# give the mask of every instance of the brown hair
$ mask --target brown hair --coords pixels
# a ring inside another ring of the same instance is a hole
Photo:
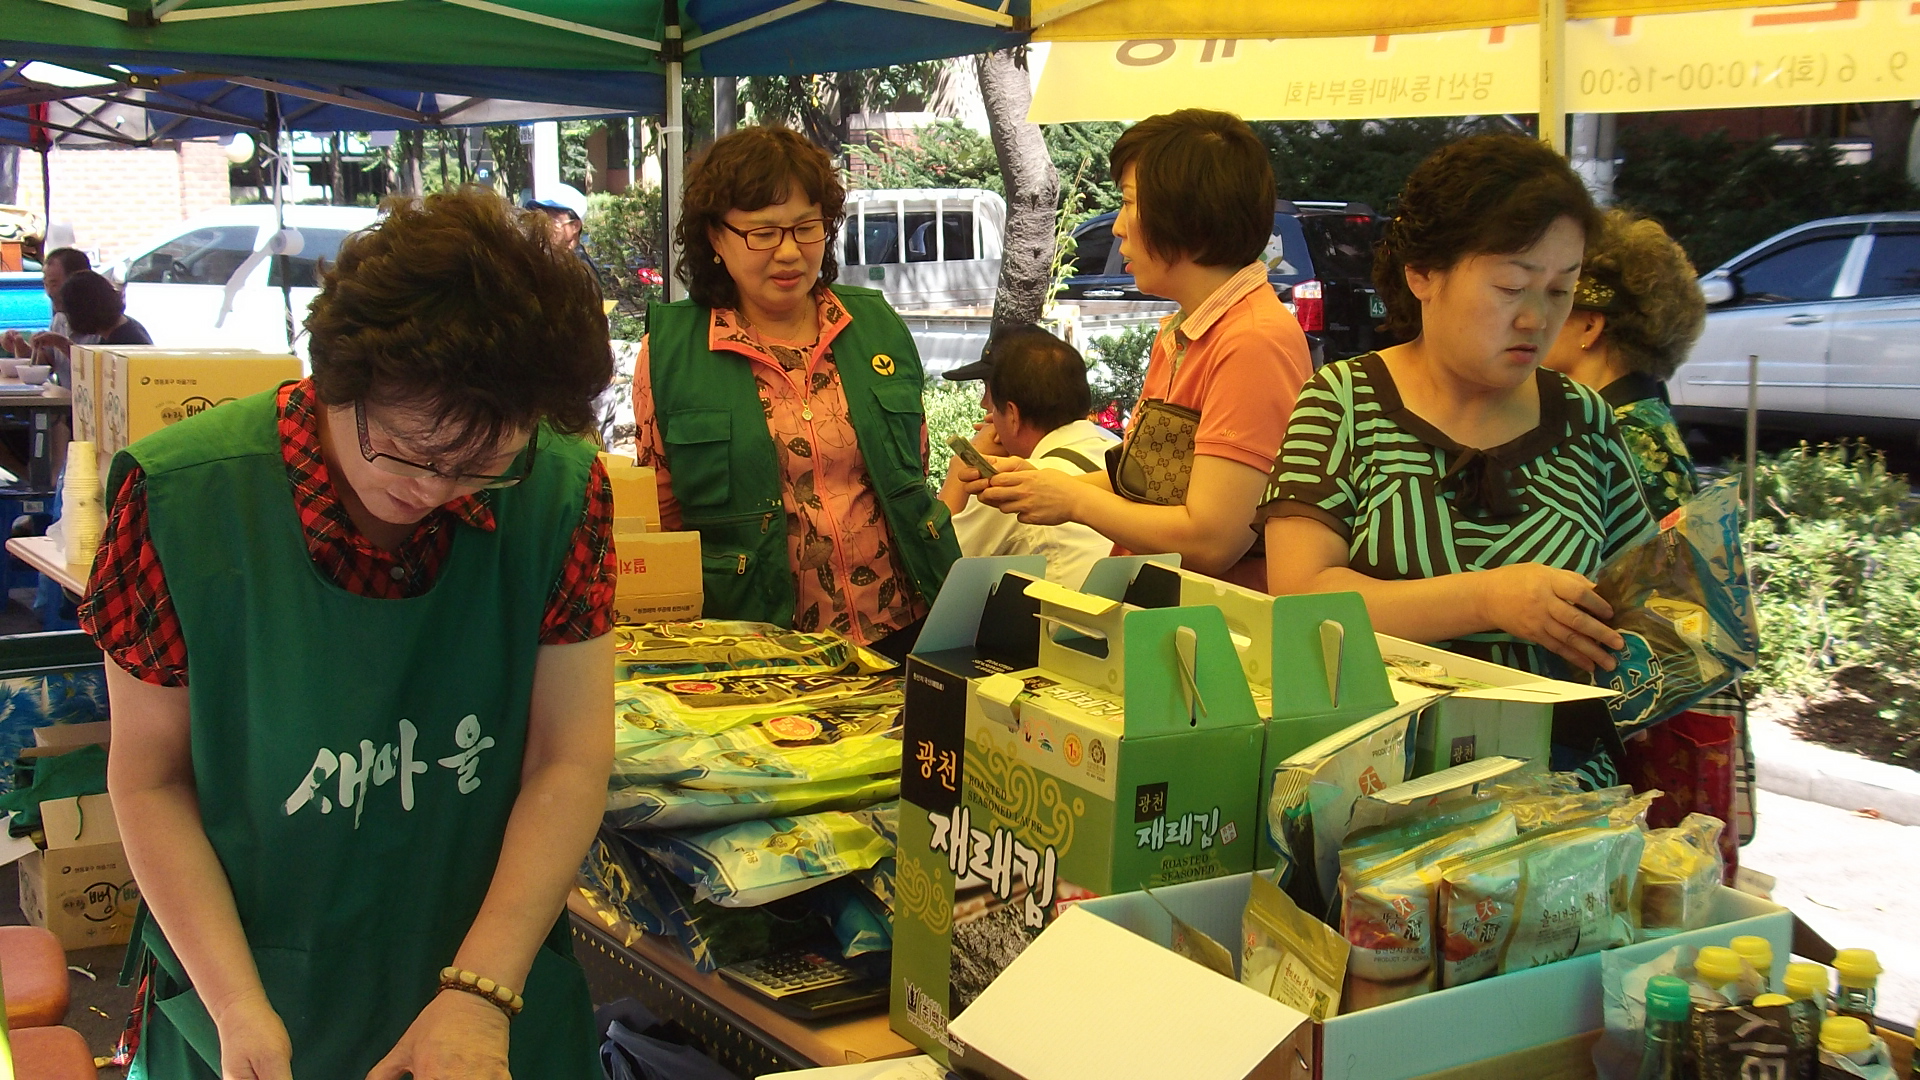
[[[1601,229],[1590,240],[1582,272],[1614,287],[1620,294],[1617,310],[1608,312],[1602,337],[1631,369],[1663,381],[1670,377],[1704,329],[1705,301],[1698,286],[1695,270],[1684,250],[1657,222],[1618,209],[1607,212]]]
[[[81,334],[105,334],[110,332],[124,314],[124,301],[121,293],[110,280],[91,269],[70,274],[60,289],[61,308],[66,312],[72,331]]]
[[[559,433],[583,433],[596,423],[595,400],[612,379],[613,363],[606,321],[594,281],[582,261],[552,246],[545,216],[517,210],[486,188],[468,188],[415,200],[394,200],[381,223],[346,239],[306,318],[314,385],[321,400],[332,407],[363,401],[421,409],[443,435],[438,450],[481,452],[543,420]]]
[[[1572,218],[1589,238],[1600,230],[1600,215],[1583,183],[1560,154],[1537,140],[1514,135],[1480,135],[1454,142],[1429,155],[1409,177],[1399,195],[1395,212],[1375,250],[1374,285],[1387,306],[1389,331],[1408,341],[1421,333],[1421,308],[1406,282],[1406,269],[1447,270],[1473,255],[1515,253],[1531,247],[1560,218]]]
[[[1275,185],[1266,149],[1246,122],[1229,113],[1200,109],[1184,109],[1147,118],[1123,132],[1110,151],[1110,174],[1120,183],[1127,168],[1133,167],[1138,218],[1147,250],[1167,262],[1183,257],[1203,266],[1242,266],[1259,258],[1272,236],[1275,207]]]
[[[688,167],[677,236],[681,257],[676,273],[687,285],[692,302],[704,308],[731,308],[739,305],[738,288],[717,254],[708,235],[720,226],[728,210],[753,211],[786,200],[796,189],[818,205],[828,227],[820,283],[833,283],[838,273],[833,241],[843,217],[845,189],[826,151],[784,126],[751,126],[718,139]]]
[[[72,274],[92,270],[90,259],[83,251],[70,247],[60,247],[47,252],[42,259],[43,266],[58,265],[65,273]]]

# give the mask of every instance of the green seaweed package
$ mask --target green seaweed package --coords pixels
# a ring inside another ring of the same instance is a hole
[[[621,681],[649,677],[770,669],[822,674],[876,674],[897,669],[896,663],[831,631],[801,632],[763,623],[723,620],[697,620],[615,626],[615,679]]]
[[[897,704],[822,706],[801,713],[785,714],[709,736],[683,736],[625,750],[615,755],[611,783],[623,789],[660,784],[715,791],[800,785],[899,772],[902,755],[901,707]]]
[[[618,828],[654,830],[711,828],[747,820],[837,810],[855,810],[897,797],[901,785],[898,774],[859,777],[779,787],[760,787],[725,790],[705,790],[645,784],[634,786],[622,784],[616,776],[609,793],[605,821]]]
[[[637,679],[615,684],[616,750],[624,750],[679,736],[716,734],[740,726],[825,705],[901,705],[904,701],[903,680],[897,676],[854,676],[797,674],[789,672],[748,673]]]
[[[745,822],[706,832],[627,833],[628,839],[693,888],[695,898],[731,908],[755,906],[798,893],[830,880],[871,867],[894,852],[895,846],[854,813],[832,812],[795,817]]]

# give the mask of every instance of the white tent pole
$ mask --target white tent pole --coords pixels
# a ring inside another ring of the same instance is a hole
[[[674,249],[674,232],[680,215],[684,181],[684,109],[682,81],[683,65],[681,50],[678,4],[670,0],[665,6],[665,115],[662,171],[664,180],[663,203],[665,230],[663,246],[665,259],[665,285],[669,301],[682,298],[683,290],[676,273],[678,257]]]
[[[1566,60],[1565,33],[1567,14],[1566,0],[1540,0],[1540,40],[1541,86],[1538,139],[1556,149],[1564,149],[1566,141],[1565,87]]]

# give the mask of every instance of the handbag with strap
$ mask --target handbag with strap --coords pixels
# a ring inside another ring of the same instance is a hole
[[[1158,399],[1142,400],[1134,415],[1127,439],[1109,455],[1109,474],[1115,491],[1131,501],[1166,506],[1183,505],[1191,479],[1200,411]]]

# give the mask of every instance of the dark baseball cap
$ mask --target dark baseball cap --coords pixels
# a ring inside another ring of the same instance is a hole
[[[942,378],[951,381],[986,380],[991,372],[993,365],[989,354],[984,354],[981,358],[973,362],[942,372]]]

